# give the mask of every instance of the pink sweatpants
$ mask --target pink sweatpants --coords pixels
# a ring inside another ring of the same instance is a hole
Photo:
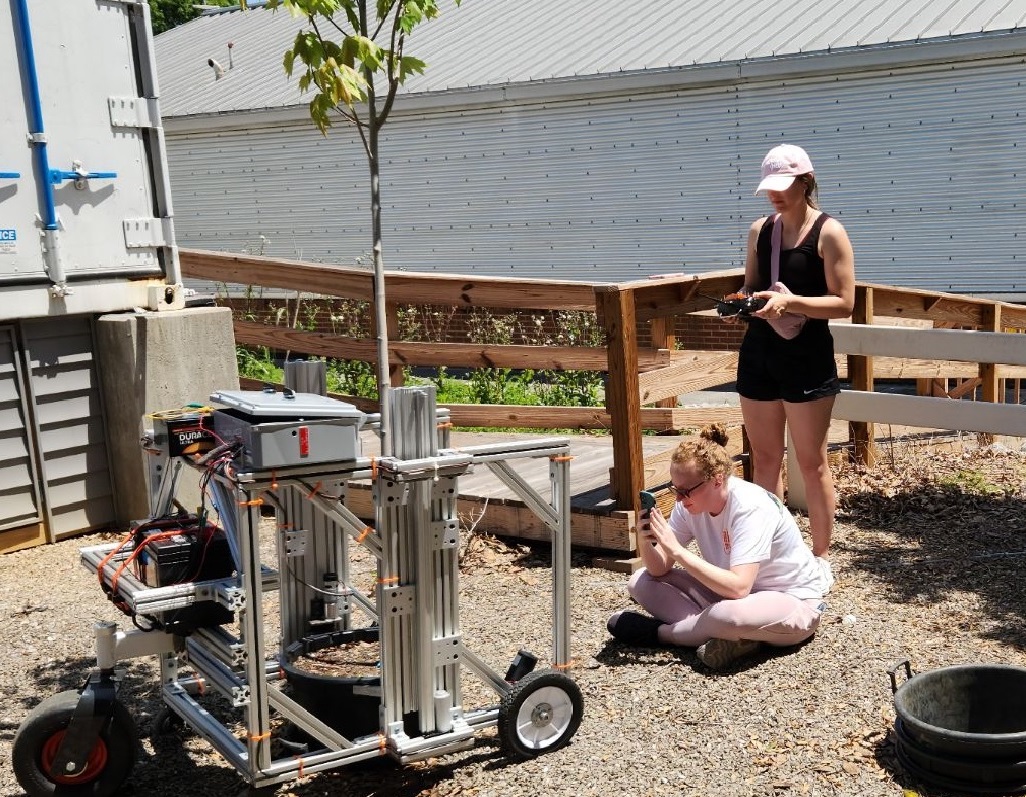
[[[637,570],[628,584],[628,592],[644,609],[669,626],[659,630],[662,641],[685,647],[698,647],[713,638],[731,640],[757,640],[776,646],[795,645],[811,637],[819,626],[824,601],[820,599],[803,600],[785,593],[767,591],[750,593],[746,598],[732,600],[724,599],[679,568],[674,568],[661,578],[653,578],[646,569]]]

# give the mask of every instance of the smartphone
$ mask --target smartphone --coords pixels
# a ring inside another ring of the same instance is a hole
[[[641,511],[641,517],[647,517],[649,511],[656,506],[656,498],[654,494],[648,491],[643,490],[639,492]]]

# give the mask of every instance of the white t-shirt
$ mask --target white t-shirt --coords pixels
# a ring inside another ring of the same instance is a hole
[[[823,594],[822,574],[809,547],[805,543],[792,515],[775,496],[759,486],[735,477],[729,477],[727,483],[727,500],[723,510],[716,517],[706,513],[690,514],[680,501],[674,506],[669,519],[669,525],[683,546],[695,539],[703,559],[718,567],[728,569],[736,565],[758,563],[760,567],[751,592],[772,591],[788,593],[802,599],[820,598]]]

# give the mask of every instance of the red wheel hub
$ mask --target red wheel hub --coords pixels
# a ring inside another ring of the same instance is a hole
[[[52,767],[65,734],[64,729],[53,734],[46,742],[42,750],[42,769],[54,783],[65,785],[74,785],[92,781],[102,773],[107,763],[107,748],[105,743],[102,739],[98,738],[88,757],[85,767],[78,774],[72,775],[61,774],[53,771]]]

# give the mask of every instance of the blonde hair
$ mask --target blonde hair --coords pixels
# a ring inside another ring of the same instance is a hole
[[[804,197],[807,204],[815,210],[820,210],[818,199],[818,184],[813,173],[810,173],[799,175],[794,179],[803,185],[804,189]]]
[[[704,478],[709,479],[721,474],[726,478],[730,476],[733,471],[732,459],[725,449],[728,438],[725,425],[721,423],[715,423],[702,428],[699,440],[688,440],[680,443],[671,456],[671,465],[683,465],[693,462]]]

